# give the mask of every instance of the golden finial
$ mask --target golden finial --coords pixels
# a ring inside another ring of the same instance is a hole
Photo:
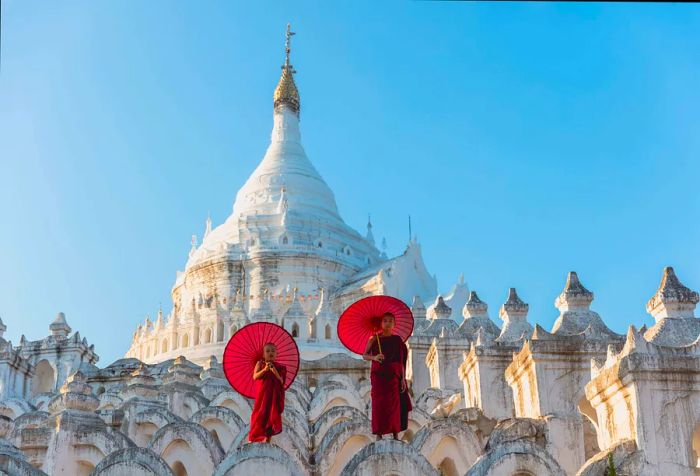
[[[291,109],[298,114],[300,109],[300,100],[298,91],[292,75],[296,72],[290,62],[291,42],[291,37],[296,34],[291,31],[291,26],[288,22],[285,37],[285,62],[282,68],[282,75],[276,88],[273,96],[275,108],[283,104],[287,105]]]

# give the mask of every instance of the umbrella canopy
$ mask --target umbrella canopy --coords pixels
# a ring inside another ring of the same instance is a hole
[[[226,345],[223,356],[223,369],[227,379],[234,389],[248,398],[255,398],[256,394],[255,383],[252,376],[256,365],[263,357],[263,348],[266,343],[274,343],[278,351],[275,361],[285,366],[287,371],[284,387],[286,389],[292,384],[298,372],[300,359],[298,347],[292,335],[279,325],[267,322],[256,322],[243,327],[234,334]]]
[[[337,331],[338,336],[344,346],[356,354],[363,354],[370,338],[374,334],[380,332],[382,315],[390,311],[395,317],[395,326],[392,333],[399,335],[405,342],[412,333],[414,322],[410,308],[402,301],[394,297],[382,295],[376,295],[363,298],[350,305],[341,315],[338,322]]]

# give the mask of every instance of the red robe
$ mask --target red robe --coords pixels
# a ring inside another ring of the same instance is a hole
[[[371,370],[371,390],[372,412],[371,425],[373,434],[380,435],[398,433],[405,430],[408,425],[408,412],[412,410],[412,405],[407,391],[400,392],[401,379],[405,377],[405,369],[408,352],[406,346],[400,336],[395,335],[381,337],[381,349],[385,358],[383,362],[372,361]],[[370,350],[372,356],[380,353],[376,338]]]
[[[251,442],[264,442],[267,438],[280,433],[282,430],[282,413],[284,409],[285,392],[283,384],[279,380],[271,371],[267,371],[260,379],[255,381],[256,391],[256,396],[251,416],[250,429],[248,440]],[[278,363],[273,363],[284,382],[286,379],[286,367]]]

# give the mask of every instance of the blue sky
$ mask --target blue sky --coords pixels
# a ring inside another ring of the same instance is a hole
[[[202,234],[207,212],[218,225],[229,215],[235,194],[263,156],[271,130],[272,96],[283,60],[283,32],[289,20],[295,32],[292,58],[302,99],[302,135],[308,155],[334,191],[343,219],[362,232],[371,212],[377,238],[386,237],[391,255],[404,251],[409,213],[430,271],[436,273],[441,291],[446,291],[460,273],[488,304],[493,320],[511,285],[530,306],[529,320],[550,329],[558,311],[552,306],[569,270],[578,271],[583,283],[597,295],[592,306],[615,331],[652,321],[643,308],[657,287],[664,265],[673,265],[684,284],[700,290],[700,194],[698,190],[700,143],[700,9],[699,5],[386,2],[310,3],[129,1],[44,2],[7,0],[2,2],[2,69],[0,73],[0,224],[0,313],[12,341],[43,338],[56,311],[65,311],[69,324],[95,344],[103,366],[124,355],[136,325],[162,303],[167,312],[175,271],[184,267],[192,233]]]

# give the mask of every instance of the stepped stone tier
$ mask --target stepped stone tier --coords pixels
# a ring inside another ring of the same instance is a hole
[[[626,336],[613,333],[590,307],[593,297],[572,271],[555,303],[560,312],[551,331],[526,325],[528,305],[511,289],[500,313],[505,325],[500,330],[488,316],[488,305],[472,291],[462,310],[464,318],[459,325],[450,318],[454,314],[441,295],[436,298],[429,317],[420,298],[411,302],[418,322],[409,343],[409,385],[416,406],[400,441],[375,441],[370,431],[371,396],[366,363],[341,352],[302,362],[300,374],[285,396],[284,431],[268,444],[246,444],[252,402],[231,389],[215,355],[199,365],[182,356],[152,364],[128,357],[99,369],[94,349],[76,331],[73,335],[63,313],[49,326],[50,336],[35,342],[22,337],[17,347],[2,337],[6,327],[0,323],[0,471],[13,475],[200,475],[288,474],[293,475],[415,474],[420,475],[604,475],[611,456],[618,475],[693,475],[700,471],[700,336],[695,315],[698,294],[680,283],[672,268],[665,268],[659,289],[649,302],[648,310],[658,321],[649,329],[630,326]],[[297,298],[287,316],[296,315],[302,307]]]
[[[173,311],[138,327],[126,357],[100,369],[94,347],[72,329],[61,312],[49,326],[49,336],[33,342],[23,336],[17,346],[3,337],[6,327],[0,320],[0,474],[19,475],[362,475],[589,476],[606,474],[610,455],[619,475],[700,475],[700,321],[694,314],[699,295],[681,283],[671,267],[664,269],[661,284],[646,306],[656,324],[617,335],[591,307],[594,296],[572,271],[554,305],[560,312],[550,332],[528,321],[529,306],[512,287],[499,311],[502,328],[489,317],[489,306],[467,287],[462,276],[447,293],[438,294],[435,278],[426,271],[416,239],[411,239],[403,255],[390,259],[375,247],[370,223],[364,237],[342,222],[332,193],[304,153],[299,136],[300,99],[289,57],[291,31],[287,31],[287,55],[274,97],[274,125],[271,143],[263,160],[237,196],[232,215],[214,230],[207,219],[204,240],[194,244],[184,271],[178,275],[172,291]],[[417,322],[409,344],[408,380],[415,407],[400,441],[374,439],[370,429],[369,364],[345,353],[334,331],[340,310],[359,297],[379,293],[397,296],[410,304]],[[283,432],[272,438],[272,444],[245,443],[253,403],[231,389],[224,376],[219,357],[228,338],[240,327],[255,321],[279,322],[297,338],[303,358],[298,378],[286,393]]]

